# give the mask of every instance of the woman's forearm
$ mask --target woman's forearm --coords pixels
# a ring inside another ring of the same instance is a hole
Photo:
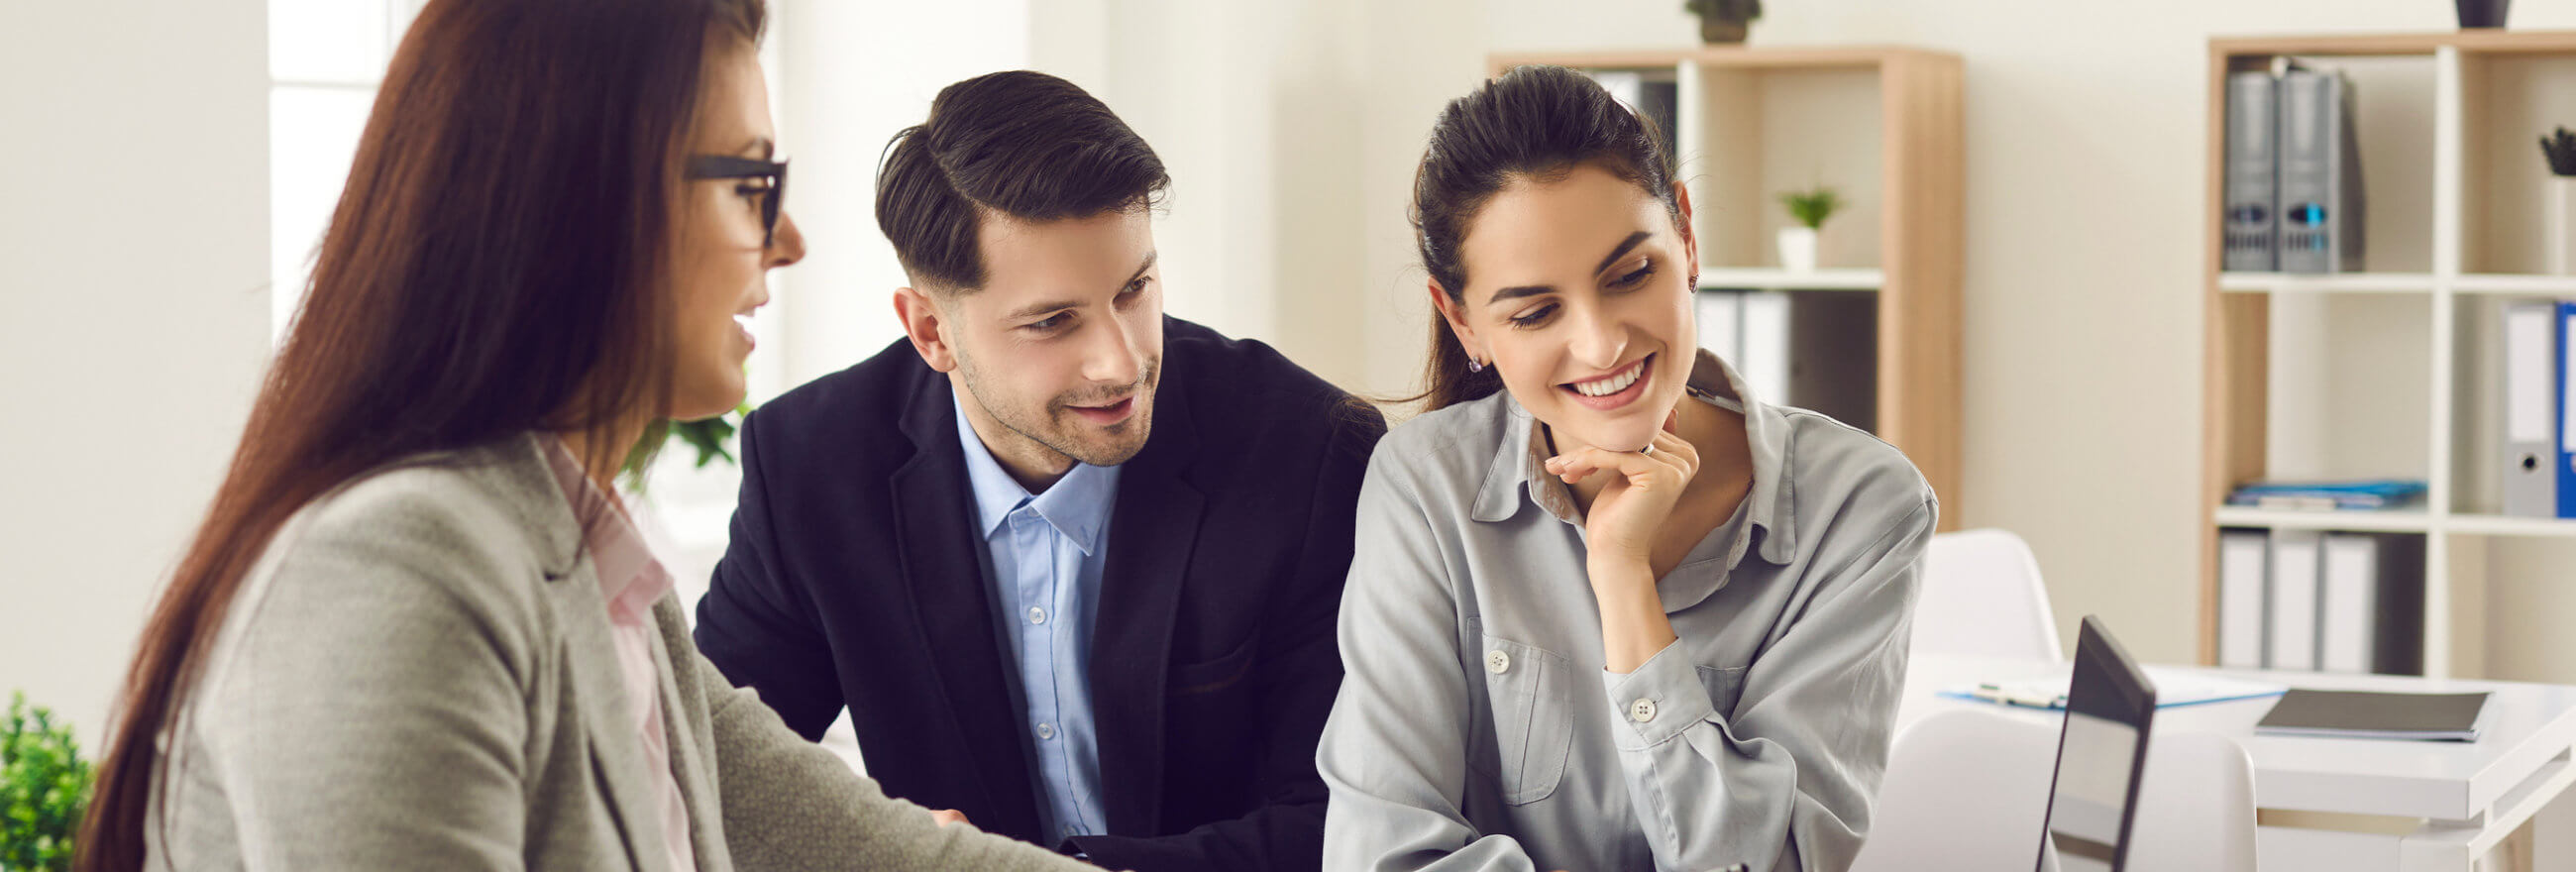
[[[1663,609],[1651,570],[1640,562],[1618,559],[1593,560],[1587,568],[1601,618],[1605,668],[1614,673],[1630,673],[1675,641],[1677,637]]]

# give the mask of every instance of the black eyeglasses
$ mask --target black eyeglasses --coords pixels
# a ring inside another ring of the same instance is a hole
[[[764,249],[773,244],[787,176],[787,163],[726,155],[699,155],[688,158],[685,167],[687,177],[694,180],[727,179],[765,179],[768,183],[761,207],[764,230]]]

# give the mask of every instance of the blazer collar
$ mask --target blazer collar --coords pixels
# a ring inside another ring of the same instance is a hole
[[[581,713],[591,762],[633,867],[644,870],[667,870],[669,855],[646,837],[649,822],[659,820],[644,770],[646,764],[629,715],[624,681],[594,563],[584,551],[582,524],[554,479],[542,441],[553,436],[531,432],[478,448],[421,459],[425,462],[458,464],[468,475],[483,480],[517,519],[539,554],[545,575],[540,591],[567,620],[560,621],[568,692]],[[582,615],[597,615],[597,620],[580,619]]]
[[[1696,354],[1689,385],[1711,395],[1720,406],[1743,414],[1753,463],[1753,480],[1745,504],[1746,532],[1729,548],[1728,565],[1731,569],[1746,553],[1753,529],[1761,529],[1759,556],[1776,565],[1788,565],[1796,553],[1794,485],[1785,473],[1791,458],[1787,424],[1780,411],[1755,397],[1741,376],[1715,355],[1703,349]],[[1473,520],[1490,523],[1507,520],[1527,505],[1534,505],[1568,524],[1581,525],[1570,493],[1560,480],[1543,472],[1547,449],[1539,423],[1505,390],[1484,401],[1501,404],[1500,438],[1472,508]]]
[[[1012,673],[995,638],[994,615],[979,553],[984,545],[976,532],[959,432],[955,431],[955,399],[947,379],[925,369],[905,396],[900,424],[915,452],[889,476],[886,492],[897,550],[896,575],[902,579],[911,604],[910,627],[934,666],[936,710],[923,713],[971,759],[976,781],[965,794],[979,796],[981,803],[958,805],[985,830],[1031,841],[1042,841],[1027,742],[1019,726]]]
[[[1185,363],[1165,368],[1167,376],[1158,387],[1151,433],[1145,449],[1121,467],[1092,643],[1091,675],[1099,766],[1105,774],[1104,803],[1109,829],[1117,833],[1153,833],[1160,823],[1164,776],[1164,714],[1173,630],[1205,507],[1205,490],[1194,478],[1200,446]]]

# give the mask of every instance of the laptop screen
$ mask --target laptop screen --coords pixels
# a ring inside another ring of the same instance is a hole
[[[2118,872],[2124,863],[2131,820],[2141,778],[2155,695],[2144,674],[2092,616],[2084,620],[2072,674],[2046,830],[2062,872]],[[2041,869],[2048,868],[2044,851]]]

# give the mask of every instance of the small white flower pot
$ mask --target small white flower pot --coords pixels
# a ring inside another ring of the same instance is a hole
[[[1818,230],[1802,226],[1794,226],[1780,229],[1777,240],[1780,265],[1785,270],[1792,272],[1813,272],[1817,267]]]

